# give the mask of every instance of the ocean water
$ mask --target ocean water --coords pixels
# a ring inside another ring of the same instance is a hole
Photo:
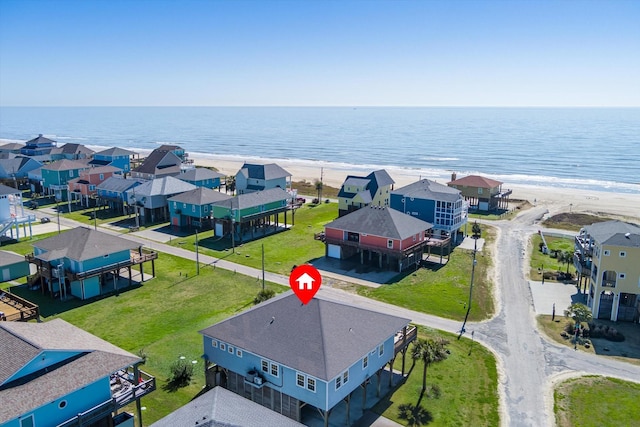
[[[423,177],[447,181],[454,170],[459,176],[478,173],[512,184],[538,185],[622,192],[640,192],[640,108],[510,108],[268,107],[0,107],[0,140],[24,142],[41,133],[61,143],[73,142],[100,147],[119,146],[134,150],[150,150],[164,143],[179,144],[194,158],[227,158],[251,161],[295,159],[322,167],[331,166],[361,174],[379,167],[394,170],[407,169]]]

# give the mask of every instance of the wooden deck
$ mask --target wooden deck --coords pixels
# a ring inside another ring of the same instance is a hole
[[[12,321],[27,321],[33,319],[39,320],[39,306],[14,294],[4,291],[0,291],[0,311],[5,314],[1,320]]]

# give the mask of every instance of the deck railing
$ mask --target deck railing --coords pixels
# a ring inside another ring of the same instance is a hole
[[[409,344],[417,339],[417,326],[408,326],[406,331],[406,335],[400,331],[396,336],[394,344],[394,354],[398,353],[408,346]]]

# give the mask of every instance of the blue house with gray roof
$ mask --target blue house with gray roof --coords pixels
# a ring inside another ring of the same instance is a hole
[[[427,179],[423,179],[391,192],[390,199],[390,206],[394,209],[433,224],[434,236],[443,240],[451,236],[456,243],[458,237],[458,232],[467,223],[467,204],[459,190]]]
[[[96,153],[93,155],[93,159],[89,162],[90,165],[95,166],[112,166],[118,168],[126,175],[131,170],[131,160],[137,153],[118,147],[114,147]]]
[[[212,227],[211,219],[213,214],[213,204],[219,202],[231,199],[231,196],[221,192],[204,187],[199,187],[195,189],[181,193],[168,199],[168,203],[170,215],[170,221],[173,226],[182,227],[194,226],[194,227]]]
[[[417,334],[415,327],[409,328],[409,320],[379,312],[359,308],[328,300],[317,294],[306,306],[290,291],[203,330],[202,331],[206,364],[206,381],[209,386],[224,385],[227,389],[297,421],[301,421],[303,407],[320,410],[324,419],[324,425],[328,425],[331,410],[338,405],[345,405],[349,415],[353,391],[363,388],[366,399],[368,381],[374,377],[379,387],[382,372],[387,364],[392,363],[400,352],[404,353]]]
[[[127,195],[127,191],[146,182],[145,180],[133,178],[124,178],[120,176],[111,176],[98,185],[96,188],[97,195],[102,203],[106,203],[111,209],[125,213],[125,206],[128,202]]]
[[[176,178],[200,187],[204,187],[210,189],[219,188],[221,184],[221,178],[225,176],[225,175],[207,168],[194,168],[182,172],[181,174],[176,176]]]
[[[24,427],[47,426],[69,427],[82,426],[134,426],[131,415],[112,415],[117,411],[136,401],[139,422],[141,426],[141,408],[140,399],[156,389],[155,378],[138,369],[142,359],[60,319],[55,319],[44,323],[18,322],[0,322],[0,403],[0,427]]]
[[[241,194],[275,188],[287,189],[291,187],[291,174],[275,163],[269,164],[256,164],[244,163],[235,176],[235,186],[237,194]]]

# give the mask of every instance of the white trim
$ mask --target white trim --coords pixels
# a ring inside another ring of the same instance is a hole
[[[305,375],[298,372],[296,372],[296,384],[298,387],[305,388],[306,381],[306,377]],[[300,379],[302,383],[301,385],[300,383]]]
[[[213,348],[218,348],[218,344],[217,340],[213,339],[212,338],[211,344]]]
[[[236,348],[236,356],[240,358],[244,357],[243,356],[243,353],[241,349]]]
[[[368,355],[365,355],[362,360],[362,368],[363,370],[367,369],[368,365]]]
[[[315,379],[310,377],[307,377],[307,381],[306,386],[307,390],[312,392],[315,393],[316,391],[316,387],[317,383]],[[310,388],[310,384],[313,383],[313,384]]]
[[[378,346],[378,356],[380,357],[384,355],[384,343]]]
[[[620,257],[626,257],[626,251],[620,251],[619,254]]]

